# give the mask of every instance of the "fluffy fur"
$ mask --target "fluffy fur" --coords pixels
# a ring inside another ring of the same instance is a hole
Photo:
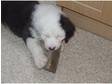
[[[44,46],[46,50],[57,50],[61,45],[63,40],[67,43],[69,40],[74,34],[75,28],[74,26],[69,19],[65,16],[64,15],[60,8],[54,5],[43,4],[39,4],[39,2],[33,1],[3,1],[1,2],[2,8],[2,23],[7,25],[11,29],[13,33],[22,38],[25,42],[27,46],[31,52],[33,56],[35,63],[36,64],[38,68],[42,68],[46,65],[47,61],[47,57],[45,56],[43,48],[41,45],[41,41],[42,41],[44,42]]]

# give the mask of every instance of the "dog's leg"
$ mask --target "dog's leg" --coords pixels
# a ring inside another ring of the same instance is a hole
[[[34,59],[34,61],[37,67],[39,68],[43,68],[47,63],[48,58],[44,55],[44,52],[41,46],[40,47],[40,42],[36,37],[35,39],[31,30],[28,30],[32,28],[25,28],[23,31],[22,35],[24,35],[22,37],[27,46],[32,54],[32,55]]]
[[[44,54],[44,52],[40,45],[40,41],[38,41],[38,40],[34,38],[29,37],[26,39],[26,43],[33,56],[35,63],[38,68],[43,68],[47,63],[48,58],[47,60],[47,58]]]

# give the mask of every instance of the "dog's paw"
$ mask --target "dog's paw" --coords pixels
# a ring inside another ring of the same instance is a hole
[[[46,63],[47,65],[48,59],[46,56],[43,55],[41,56],[36,59],[35,58],[35,63],[38,68],[41,69],[44,67],[45,67]]]

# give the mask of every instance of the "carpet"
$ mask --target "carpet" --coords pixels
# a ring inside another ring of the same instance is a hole
[[[101,37],[95,35],[86,31],[77,28],[77,31],[75,35],[70,41],[69,43],[64,45],[61,54],[57,70],[58,71],[54,74],[50,72],[43,70],[38,70],[34,64],[34,62],[30,52],[29,51],[22,40],[22,39],[16,36],[6,28],[2,25],[1,32],[1,75],[1,79],[2,83],[35,83],[39,82],[43,83],[45,82],[50,83],[54,82],[55,83],[61,82],[63,83],[70,82],[68,83],[77,82],[94,82],[92,83],[100,82],[104,82],[102,83],[108,82],[112,82],[112,41],[107,40]]]

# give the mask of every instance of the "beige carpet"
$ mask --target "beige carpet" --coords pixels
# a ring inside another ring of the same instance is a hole
[[[77,27],[77,31],[75,35],[68,44],[64,46],[64,50],[61,52],[61,56],[58,67],[57,72],[54,74],[51,73],[43,70],[38,70],[35,66],[32,59],[31,55],[24,43],[21,39],[13,35],[10,31],[2,27],[1,34],[2,38],[1,42],[2,48],[1,53],[2,51],[1,61],[2,59],[2,66],[1,64],[2,70],[1,72],[2,76],[2,82],[12,83],[16,83],[29,82],[27,83],[36,82],[112,82],[112,41],[109,41],[90,33],[79,29]]]

